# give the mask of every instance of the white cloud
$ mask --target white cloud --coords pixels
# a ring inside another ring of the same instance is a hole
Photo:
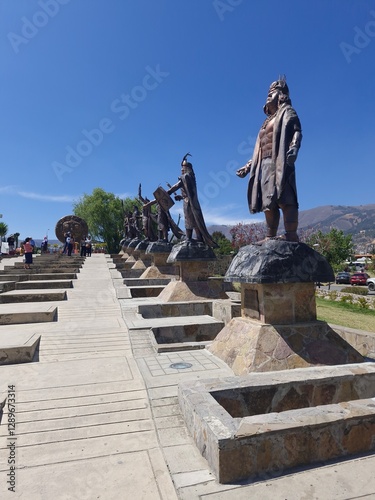
[[[207,226],[212,225],[227,225],[229,226],[239,224],[237,223],[250,224],[260,222],[264,222],[264,218],[263,214],[251,216],[247,213],[245,214],[240,210],[239,210],[237,205],[233,204],[228,205],[211,209],[208,208],[202,209],[203,215]],[[180,214],[183,221],[183,210],[182,206],[175,206],[170,211],[174,218],[178,217]]]
[[[132,198],[136,197],[135,196],[135,195],[130,193],[124,192],[126,193],[115,194],[115,196],[121,199]]]
[[[4,187],[0,187],[0,193],[5,194],[14,194],[15,192],[15,186],[2,186]]]
[[[55,195],[46,195],[32,192],[18,191],[16,194],[24,198],[33,199],[33,200],[53,202],[64,203],[70,203],[74,201],[78,198],[77,196],[67,195],[59,195],[61,196]]]

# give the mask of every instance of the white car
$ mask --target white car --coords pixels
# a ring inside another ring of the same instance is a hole
[[[375,291],[375,278],[368,278],[366,282],[369,291]]]

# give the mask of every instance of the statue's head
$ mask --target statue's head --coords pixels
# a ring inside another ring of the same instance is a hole
[[[266,115],[272,114],[269,109],[268,102],[276,100],[278,109],[282,104],[292,104],[289,95],[289,90],[288,86],[286,82],[285,75],[271,84],[269,88],[267,101],[264,107],[264,111]]]
[[[193,169],[193,167],[191,163],[187,161],[187,156],[193,156],[189,153],[187,153],[184,157],[181,163],[182,171],[185,172],[192,171]]]

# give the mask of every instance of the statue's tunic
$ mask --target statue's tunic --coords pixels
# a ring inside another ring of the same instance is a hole
[[[252,160],[248,190],[248,199],[249,209],[251,213],[256,213],[276,207],[284,205],[294,205],[298,207],[297,191],[296,187],[295,170],[295,166],[288,166],[286,162],[286,154],[296,131],[301,132],[301,125],[298,117],[294,109],[288,104],[281,105],[272,121],[272,151],[262,152],[262,142],[264,150],[264,141],[261,131],[258,136],[255,146]]]

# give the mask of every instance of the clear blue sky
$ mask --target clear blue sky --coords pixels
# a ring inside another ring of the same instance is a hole
[[[0,122],[0,211],[11,232],[20,232],[22,237],[42,238],[48,229],[52,240],[57,219],[72,213],[72,201],[98,187],[123,197],[136,196],[139,182],[148,198],[158,186],[177,182],[182,157],[190,150],[197,179],[201,202],[207,224],[229,224],[263,219],[263,215],[249,216],[246,198],[247,180],[236,177],[233,171],[249,160],[257,133],[264,119],[263,108],[269,84],[281,74],[286,74],[292,101],[302,123],[303,141],[296,167],[301,211],[323,205],[355,205],[375,203],[374,148],[375,122],[375,3],[364,0],[264,1],[216,0],[3,0],[0,4],[0,51],[1,63]],[[177,203],[171,212],[176,215],[180,207]]]

